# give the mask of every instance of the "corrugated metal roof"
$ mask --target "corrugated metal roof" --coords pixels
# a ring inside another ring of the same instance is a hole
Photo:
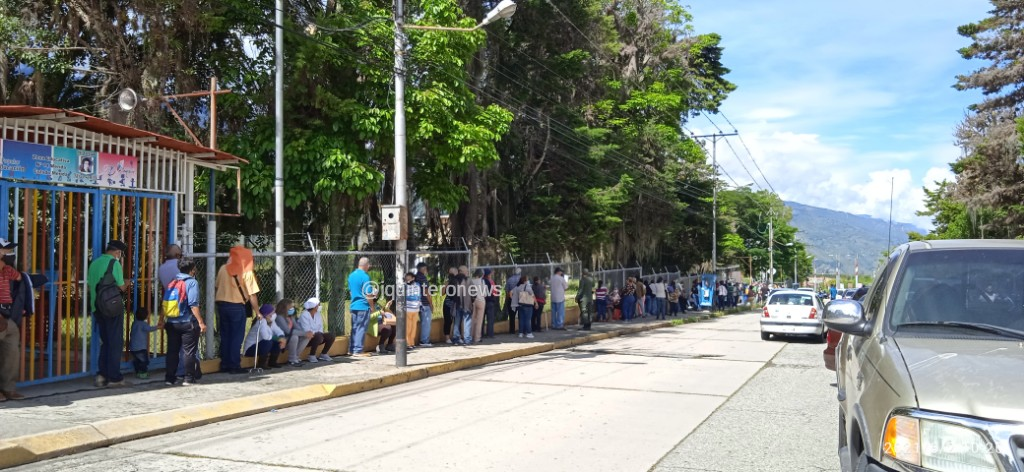
[[[18,118],[53,115],[55,119],[60,113],[66,117],[84,117],[84,121],[75,121],[64,123],[65,125],[93,132],[121,138],[155,138],[151,145],[194,155],[210,155],[206,157],[192,157],[198,160],[221,163],[249,163],[246,160],[225,152],[182,141],[166,136],[120,124],[75,111],[54,108],[17,105],[0,106],[0,118]]]

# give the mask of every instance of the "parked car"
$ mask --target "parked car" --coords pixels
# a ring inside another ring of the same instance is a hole
[[[853,299],[855,292],[856,294],[856,289],[847,289],[841,293],[839,298],[844,299]]]
[[[769,340],[772,335],[800,335],[816,337],[824,341],[826,329],[822,319],[824,309],[821,301],[814,293],[796,290],[781,290],[770,295],[764,307],[760,325],[762,340]]]
[[[967,471],[1024,472],[1024,343],[1024,241],[972,240],[913,242],[901,246],[892,253],[863,300],[837,300],[828,304],[824,318],[830,330],[844,332],[836,353],[839,420],[838,454],[844,471]]]

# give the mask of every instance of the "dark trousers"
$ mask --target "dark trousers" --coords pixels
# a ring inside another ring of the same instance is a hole
[[[456,306],[455,300],[448,298],[446,298],[443,304],[443,329],[445,337],[450,338],[452,331],[452,326],[454,321]]]
[[[150,362],[148,350],[141,350],[139,351],[131,351],[132,357],[133,366],[136,373],[148,373],[148,367]]]
[[[538,332],[542,329],[541,325],[543,310],[546,303],[538,301],[538,305],[533,311],[531,319],[531,325],[532,331]]]
[[[179,362],[184,362],[185,368],[184,377],[186,381],[191,382],[197,380],[201,376],[197,354],[200,331],[197,319],[193,319],[189,322],[177,323],[166,323],[164,327],[167,338],[167,352],[165,380],[172,383],[176,381],[176,373],[178,369]],[[182,351],[184,355],[183,360],[178,358]]]
[[[98,375],[102,376],[109,382],[119,382],[124,379],[120,369],[121,360],[124,352],[124,316],[110,318],[94,313],[94,317],[101,344],[99,352],[98,365]]]
[[[248,311],[246,304],[237,303],[217,302],[216,304],[218,315],[218,328],[220,335],[221,371],[237,370],[241,368],[241,357],[240,352],[245,334],[245,327]]]
[[[385,351],[389,349],[394,350],[394,342],[397,330],[395,326],[385,326],[380,328],[379,337],[379,351]]]
[[[512,307],[512,301],[511,296],[507,296],[505,299],[504,311],[507,317],[509,325],[509,334],[516,334],[516,323],[517,313],[516,309]]]
[[[245,357],[257,357],[257,353],[260,357],[269,355],[271,359],[276,360],[281,351],[280,344],[279,342],[270,340],[262,340],[247,349],[245,353]]]
[[[607,315],[608,303],[606,299],[600,300],[595,300],[595,306],[597,318],[597,321],[606,321],[610,318]]]
[[[494,337],[494,325],[496,320],[499,303],[497,298],[489,298],[486,300],[484,321],[485,323],[485,327],[483,331],[485,337]]]
[[[318,354],[327,354],[335,340],[335,335],[328,333],[315,333],[310,340],[308,345],[310,350],[309,351],[311,356],[317,356],[317,347],[323,344],[323,350]]]

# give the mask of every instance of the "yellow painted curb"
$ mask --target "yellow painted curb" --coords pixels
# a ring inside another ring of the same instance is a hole
[[[576,346],[614,337],[672,326],[670,322],[651,325],[629,327],[501,352],[427,365],[370,379],[343,384],[316,384],[143,415],[99,421],[95,423],[51,432],[0,440],[0,469],[17,466],[143,438],[170,433],[283,408],[292,407],[388,387],[443,374],[508,360]]]

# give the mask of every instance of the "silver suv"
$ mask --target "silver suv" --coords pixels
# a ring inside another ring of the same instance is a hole
[[[828,303],[824,317],[827,328],[845,333],[836,353],[839,411],[839,454],[844,471],[1024,472],[1024,241],[973,240],[916,242],[900,246],[877,273],[870,290],[862,301],[838,300]]]

